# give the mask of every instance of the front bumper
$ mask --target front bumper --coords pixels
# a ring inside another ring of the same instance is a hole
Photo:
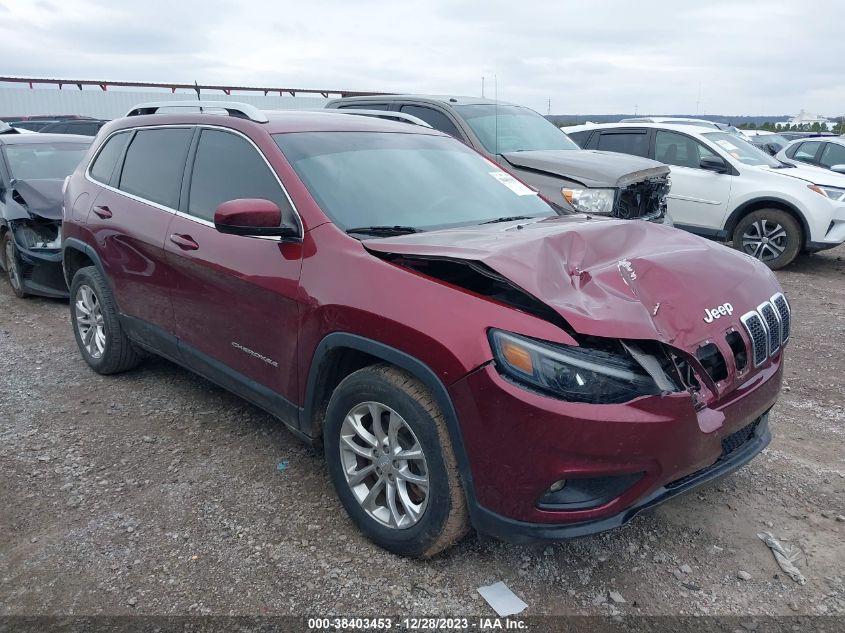
[[[62,267],[62,254],[60,249],[28,249],[16,239],[15,243],[18,251],[18,261],[23,289],[30,294],[56,298],[68,298],[69,294]]]
[[[473,518],[475,527],[480,531],[505,541],[521,543],[572,538],[594,534],[622,526],[640,513],[722,477],[736,470],[747,463],[762,451],[771,442],[771,434],[768,425],[768,412],[757,420],[753,436],[739,448],[719,459],[712,465],[659,488],[628,508],[614,515],[601,519],[570,524],[553,525],[532,523],[513,520],[480,507]]]
[[[594,405],[561,401],[527,390],[504,379],[491,363],[451,386],[450,390],[460,423],[472,477],[470,509],[474,527],[502,539],[517,542],[573,537],[598,532],[621,525],[640,512],[741,467],[770,442],[767,414],[779,394],[782,372],[782,355],[777,356],[724,398],[697,412],[688,393],[644,397],[622,405]],[[555,481],[621,476],[640,475],[634,484],[599,505],[562,510],[541,506],[540,500]],[[724,454],[722,442],[757,421],[753,436],[729,454]]]

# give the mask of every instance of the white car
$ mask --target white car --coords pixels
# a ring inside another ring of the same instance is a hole
[[[728,124],[723,123],[719,123],[704,119],[684,117],[656,116],[645,116],[639,117],[621,119],[621,123],[641,122],[654,123],[665,123],[690,126],[696,126],[709,128],[729,132],[747,139],[745,131]]]
[[[583,125],[564,128],[565,132],[583,148],[615,151],[654,159],[671,166],[672,187],[668,197],[668,210],[675,226],[703,236],[732,242],[735,247],[777,269],[789,264],[801,252],[813,252],[837,246],[845,241],[845,175],[813,167],[784,164],[731,133],[687,125],[642,122]]]
[[[776,158],[786,163],[795,164],[802,163],[833,171],[838,173],[845,174],[845,136],[816,137],[797,139],[787,144],[781,151],[776,154]]]

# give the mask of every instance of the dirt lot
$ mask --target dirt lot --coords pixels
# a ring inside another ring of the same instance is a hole
[[[802,259],[778,275],[794,308],[794,337],[787,350],[786,385],[772,416],[773,442],[766,452],[733,476],[664,506],[611,533],[545,546],[515,546],[471,536],[432,562],[401,560],[371,545],[352,528],[330,486],[321,455],[302,445],[271,417],[213,385],[165,361],[152,361],[132,373],[113,377],[96,376],[80,359],[70,330],[67,303],[42,299],[17,300],[4,282],[0,288],[0,614],[359,614],[494,614],[475,590],[501,579],[530,605],[525,614],[845,614],[845,377],[845,247]],[[802,587],[781,572],[757,532],[767,530],[804,552],[797,564],[808,580]],[[609,600],[609,591],[619,592],[625,603]]]

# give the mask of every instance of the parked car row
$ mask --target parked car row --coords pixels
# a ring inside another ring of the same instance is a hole
[[[453,96],[379,95],[336,99],[325,104],[328,109],[368,110],[376,117],[381,112],[400,113],[417,117],[435,129],[457,138],[506,170],[532,186],[553,203],[571,206],[579,211],[604,216],[665,222],[669,171],[665,166],[642,157],[624,156],[607,152],[583,151],[558,128],[533,110],[505,102]]]
[[[0,120],[16,129],[42,133],[63,134],[71,134],[94,137],[101,127],[109,121],[78,115],[33,115],[31,116],[1,116]]]
[[[845,176],[792,161],[783,162],[768,155],[734,134],[705,127],[667,123],[620,123],[569,126],[564,131],[583,148],[615,151],[653,159],[671,166],[672,188],[668,196],[668,212],[676,226],[702,236],[729,241],[738,249],[777,269],[789,264],[802,252],[812,252],[835,247],[845,241]]]
[[[563,134],[522,108],[484,102],[420,100],[413,111],[398,97],[383,108],[394,121],[370,115],[380,104],[346,100],[325,111],[269,113],[238,103],[178,103],[144,104],[104,127],[86,152],[87,141],[29,133],[2,138],[2,202],[13,211],[0,229],[5,242],[30,248],[5,253],[12,263],[43,249],[59,260],[70,295],[71,326],[84,362],[101,375],[131,370],[148,354],[163,355],[272,413],[305,442],[322,445],[336,493],[355,524],[375,543],[398,554],[428,558],[458,540],[470,527],[510,541],[551,540],[602,531],[742,466],[769,444],[768,413],[778,395],[792,323],[789,305],[772,273],[758,260],[662,223],[667,167],[646,158],[577,149]],[[59,190],[63,219],[58,249],[53,202]],[[449,117],[456,129],[440,133],[432,111]],[[31,289],[32,271],[18,270],[20,289]]]

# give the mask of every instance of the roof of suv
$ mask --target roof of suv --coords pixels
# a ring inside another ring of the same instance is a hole
[[[358,102],[372,102],[403,101],[412,100],[421,102],[438,103],[445,104],[450,106],[461,105],[483,105],[487,104],[492,105],[497,103],[502,106],[512,106],[517,104],[478,97],[474,97],[453,95],[428,95],[406,94],[395,94],[391,95],[382,95],[347,97],[333,100],[327,103],[327,108],[339,103]]]
[[[0,145],[40,144],[47,143],[82,143],[87,145],[91,143],[92,138],[87,136],[68,134],[32,133],[34,134],[20,134],[0,135]]]
[[[707,126],[701,126],[685,124],[671,123],[629,122],[620,122],[618,123],[607,123],[587,124],[563,127],[563,131],[568,133],[573,132],[606,129],[632,128],[639,129],[645,128],[664,129],[682,132],[699,134],[716,132],[720,131]]]
[[[269,134],[296,132],[349,131],[374,132],[393,132],[438,135],[446,135],[428,127],[418,126],[377,118],[343,114],[341,110],[297,110],[263,111],[268,120],[264,123],[250,121],[246,119],[233,117],[223,114],[191,112],[176,113],[170,112],[138,115],[116,119],[109,126],[109,130],[131,127],[154,125],[195,124],[220,124],[221,120],[234,122],[249,123],[266,130]]]

